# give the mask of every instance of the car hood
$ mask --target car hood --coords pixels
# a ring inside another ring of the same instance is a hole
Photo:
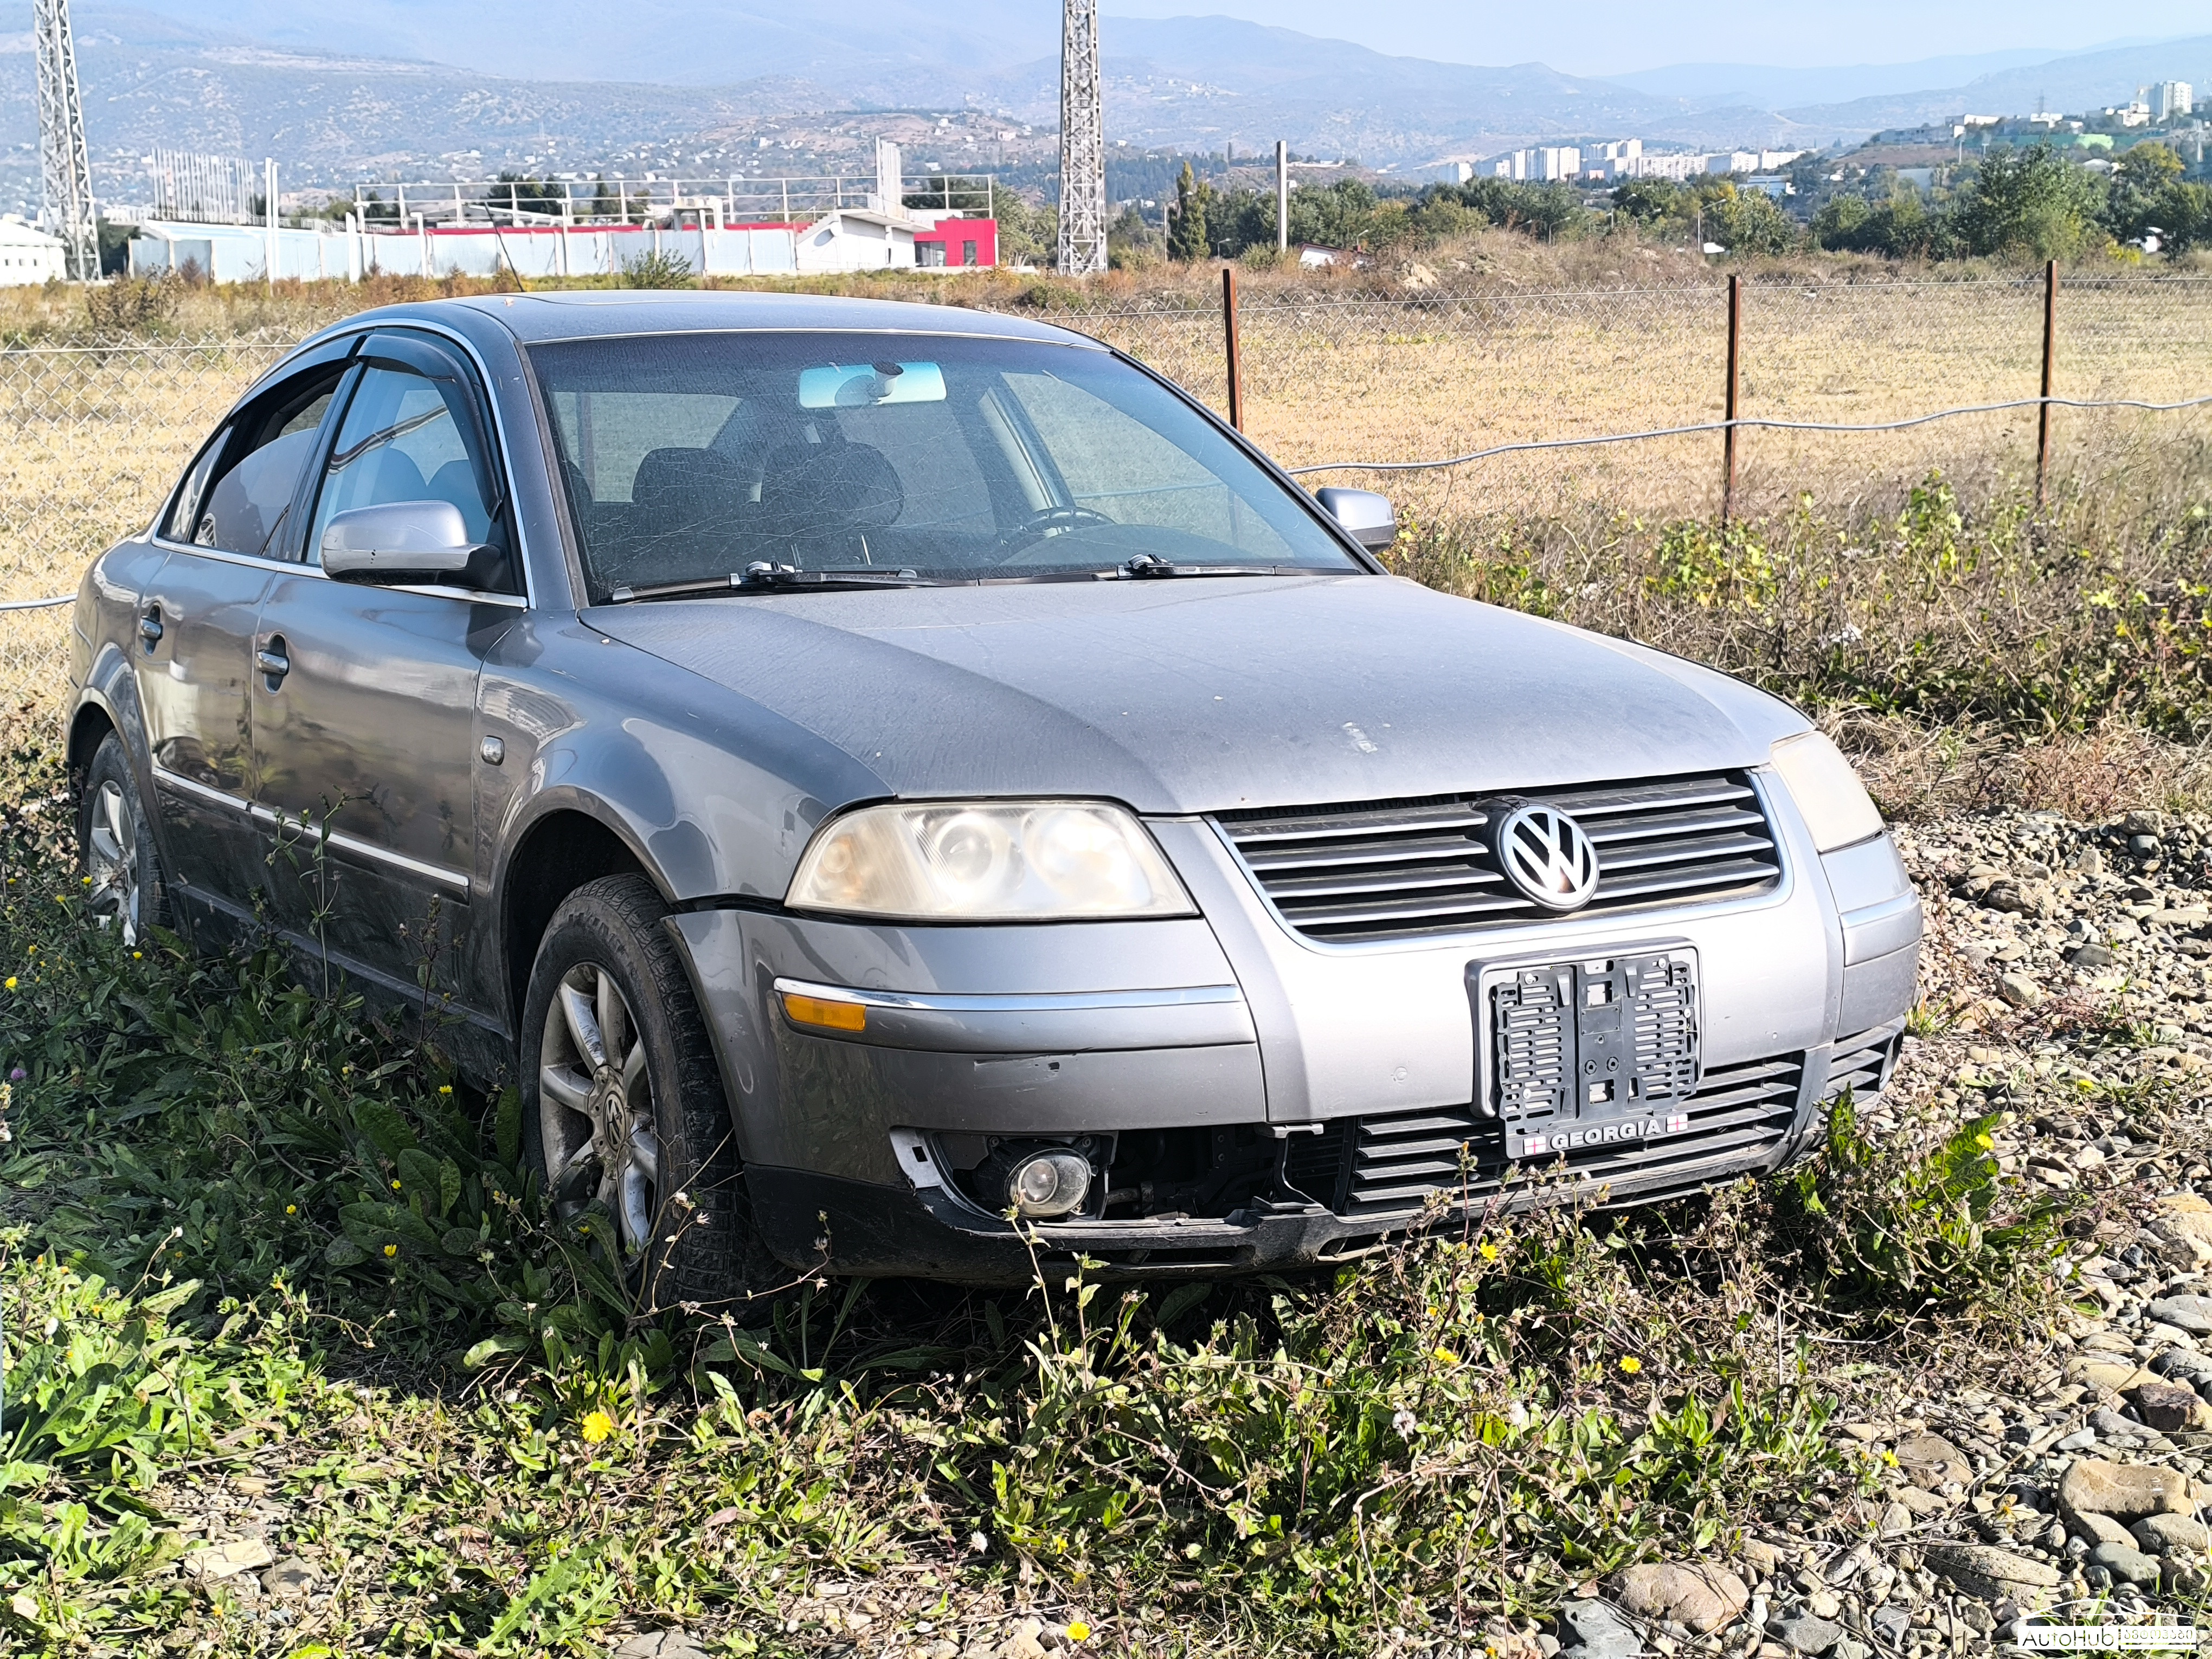
[[[886,796],[1066,795],[1116,799],[1146,813],[1177,814],[1530,787],[1759,764],[1772,740],[1806,724],[1788,707],[1723,677],[1648,649],[1383,577],[1350,574],[1073,583],[736,596],[596,607],[584,619],[602,634],[741,694],[831,743],[877,775]]]

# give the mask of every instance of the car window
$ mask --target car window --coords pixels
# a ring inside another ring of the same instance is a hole
[[[945,580],[1091,574],[1146,556],[1177,564],[1353,570],[1361,567],[1298,497],[1173,391],[1103,350],[1041,342],[928,335],[765,332],[649,335],[548,343],[531,348],[592,596],[725,577],[759,562],[823,571],[907,570]]]
[[[342,371],[334,366],[319,369],[264,396],[208,447],[189,473],[165,527],[175,539],[227,551],[269,556],[279,550],[279,536]]]
[[[493,517],[478,482],[489,474],[476,447],[475,430],[457,383],[396,367],[376,363],[365,368],[350,394],[328,460],[302,556],[317,563],[323,533],[334,514],[360,507],[408,501],[445,501],[459,508],[470,539],[482,544],[495,541]]]

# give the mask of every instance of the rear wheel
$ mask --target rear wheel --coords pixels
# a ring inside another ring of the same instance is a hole
[[[78,817],[80,859],[88,878],[88,906],[97,927],[118,933],[124,945],[135,946],[152,928],[167,927],[171,921],[167,890],[139,792],[121,738],[112,732],[100,743],[86,775]]]
[[[628,875],[595,880],[570,895],[556,913],[540,945],[524,1005],[523,1125],[526,1152],[544,1179],[550,1203],[564,1218],[603,1212],[640,1304],[647,1310],[724,1298],[772,1285],[773,1265],[754,1239],[728,1109],[711,1042],[680,957],[660,924],[666,908],[644,877]]]

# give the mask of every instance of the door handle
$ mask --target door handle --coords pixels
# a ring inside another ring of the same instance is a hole
[[[146,648],[150,651],[163,637],[163,627],[161,616],[161,606],[156,603],[145,607],[137,624],[137,630]]]
[[[289,671],[290,665],[284,642],[281,636],[276,636],[256,651],[256,665],[263,675],[269,690],[274,691]]]

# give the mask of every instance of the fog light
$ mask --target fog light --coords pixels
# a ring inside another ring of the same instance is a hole
[[[1082,1206],[1091,1182],[1091,1167],[1084,1155],[1065,1147],[1048,1147],[995,1157],[1002,1164],[1004,1205],[1024,1218],[1054,1218],[1072,1213]]]

